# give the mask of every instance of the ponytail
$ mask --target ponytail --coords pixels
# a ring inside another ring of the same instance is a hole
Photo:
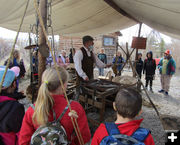
[[[32,119],[34,124],[41,125],[45,125],[48,121],[49,114],[52,109],[54,104],[54,100],[51,94],[60,86],[60,82],[55,68],[52,67],[45,70],[42,76],[42,83],[40,87],[38,92],[38,96],[35,105],[34,113]],[[62,82],[65,83],[66,83],[68,78],[68,74],[66,70],[62,67],[58,67],[58,70],[62,79]]]
[[[54,104],[54,101],[51,95],[50,94],[46,83],[42,83],[40,87],[38,92],[38,96],[36,102],[35,108],[33,116],[33,120],[34,124],[35,122],[39,125],[43,125],[47,123],[48,121],[48,119],[49,113],[52,108]]]

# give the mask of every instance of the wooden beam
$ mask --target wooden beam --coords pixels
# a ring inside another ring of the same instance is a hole
[[[139,21],[135,18],[129,14],[117,5],[114,1],[110,0],[104,0],[105,2],[117,11],[124,16],[125,16],[133,20],[138,23],[140,23],[140,21]]]
[[[39,50],[38,53],[38,84],[40,87],[41,83],[41,78],[43,73],[46,68],[46,57],[43,56],[40,52]],[[44,26],[45,24],[45,29],[47,29],[47,0],[40,0],[39,9],[43,20]],[[39,24],[39,47],[41,43],[42,44],[46,44],[46,39],[43,32],[42,28]],[[47,49],[43,47],[46,45],[41,45],[43,46],[38,49]]]

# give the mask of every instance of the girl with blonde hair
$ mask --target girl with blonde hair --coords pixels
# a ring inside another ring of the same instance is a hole
[[[19,144],[21,145],[25,145],[30,144],[31,137],[38,127],[44,125],[49,122],[53,122],[53,113],[52,111],[53,109],[56,115],[56,118],[58,118],[64,110],[67,105],[67,102],[64,96],[63,90],[59,80],[58,75],[56,69],[52,67],[45,70],[42,76],[42,83],[39,89],[38,96],[36,101],[34,105],[35,105],[35,110],[31,107],[28,108],[24,117],[20,133],[20,137]],[[76,112],[78,117],[77,120],[78,124],[84,143],[86,143],[90,141],[91,136],[86,116],[85,112],[83,108],[78,102],[72,100],[71,105],[71,109],[75,111]],[[64,128],[67,134],[68,141],[72,142],[71,143],[70,145],[78,145],[79,143],[72,124],[71,119],[68,115],[69,113],[69,109],[68,109],[60,121],[61,124]],[[62,67],[58,67],[58,70],[62,80],[65,90],[67,87],[68,74],[67,71]]]

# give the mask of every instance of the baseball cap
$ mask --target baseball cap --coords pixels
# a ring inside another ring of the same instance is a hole
[[[2,86],[4,87],[2,88],[7,88],[11,85],[15,78],[15,74],[12,70],[8,69],[6,75]],[[6,70],[1,68],[0,71],[0,82],[1,82],[5,71]]]
[[[170,50],[166,50],[165,53],[166,54],[171,55],[171,51]]]

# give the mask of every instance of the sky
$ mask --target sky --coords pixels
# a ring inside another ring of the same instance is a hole
[[[131,44],[133,36],[137,37],[138,35],[139,28],[139,24],[138,24],[136,25],[135,25],[131,27],[121,30],[121,34],[122,32],[123,36],[119,37],[119,42],[120,44],[124,42],[129,42],[127,43]],[[151,31],[153,29],[148,26],[144,24],[143,23],[141,30],[141,35],[139,36],[144,37],[146,37]],[[160,32],[161,37],[165,40],[166,43],[171,43],[171,37],[168,36],[161,33]]]
[[[139,25],[137,25],[139,24],[135,25],[131,27],[121,30],[121,34],[122,32],[123,36],[119,37],[119,42],[120,44],[126,42],[128,42],[130,45],[132,41],[132,37],[134,36],[138,36]],[[9,39],[15,39],[16,35],[16,33],[17,32],[13,31],[0,27],[0,38]],[[152,29],[146,25],[144,23],[142,26],[141,32],[141,36],[144,37],[145,37],[150,33]],[[168,36],[160,33],[160,34],[164,39],[166,43],[171,43],[171,37]],[[28,34],[26,33],[20,33],[19,38],[21,39],[28,40]],[[55,40],[57,40],[58,42],[59,37],[57,36],[55,36]]]

